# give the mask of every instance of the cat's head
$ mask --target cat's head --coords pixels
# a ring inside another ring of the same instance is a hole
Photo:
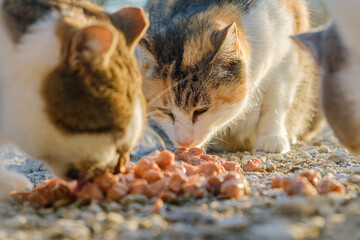
[[[144,82],[143,87],[145,96],[148,102],[148,112],[150,119],[159,125],[167,134],[173,143],[179,147],[190,147],[202,145],[208,141],[213,134],[232,120],[239,112],[244,104],[247,92],[246,66],[250,53],[250,49],[247,38],[240,25],[235,23],[227,24],[223,23],[213,24],[208,22],[203,25],[196,23],[191,23],[185,24],[175,24],[163,33],[149,34],[141,40],[137,50],[138,58],[140,62],[140,68],[144,76]]]
[[[54,174],[60,177],[74,179],[92,176],[107,171],[116,171],[123,162],[129,159],[130,151],[134,148],[141,137],[146,123],[146,105],[142,90],[142,78],[134,53],[136,45],[148,27],[148,19],[141,8],[124,8],[111,15],[100,12],[90,16],[67,16],[51,14],[31,26],[31,30],[24,34],[17,45],[22,53],[15,56],[19,59],[15,65],[18,69],[8,70],[11,77],[7,83],[6,99],[6,126],[9,136],[26,152],[36,158],[43,160],[50,168]]]
[[[360,101],[359,96],[360,85],[358,80],[359,78],[359,63],[356,48],[351,44],[359,40],[355,35],[351,35],[352,31],[356,32],[357,28],[354,24],[348,25],[346,30],[350,31],[350,35],[346,35],[337,22],[320,31],[307,33],[295,36],[294,37],[295,42],[303,49],[310,52],[314,57],[321,71],[322,84],[321,86],[322,104],[329,124],[341,143],[349,150],[355,153],[360,153],[360,140],[358,127],[360,119],[360,115],[358,110]],[[344,36],[352,36],[348,39]],[[351,40],[350,44],[345,40]]]

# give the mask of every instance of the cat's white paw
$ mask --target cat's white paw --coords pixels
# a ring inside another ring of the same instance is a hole
[[[280,135],[265,135],[263,136],[258,136],[256,140],[255,146],[256,150],[259,150],[272,153],[284,153],[290,151],[290,145],[288,140],[286,136]]]
[[[23,191],[23,190],[32,188],[32,184],[31,183],[24,175],[14,172],[6,171],[0,180],[0,200],[3,200],[10,196],[11,191]]]

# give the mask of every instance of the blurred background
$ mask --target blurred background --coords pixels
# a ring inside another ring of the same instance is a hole
[[[109,12],[113,12],[124,6],[144,6],[147,0],[92,0],[95,2],[103,6],[105,10]],[[322,2],[322,0],[306,0],[309,2],[311,10],[312,10],[312,19],[315,26],[323,25],[327,23],[329,19],[326,11]],[[293,0],[288,0],[291,1]]]

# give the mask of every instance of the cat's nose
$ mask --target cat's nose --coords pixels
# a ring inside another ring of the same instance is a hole
[[[181,147],[189,147],[193,142],[193,140],[189,139],[184,139],[182,140],[178,140],[177,142],[180,148]]]

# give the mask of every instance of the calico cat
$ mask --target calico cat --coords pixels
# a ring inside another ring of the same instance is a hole
[[[75,179],[92,176],[105,171],[116,171],[129,160],[129,153],[137,143],[142,134],[146,120],[146,105],[141,88],[142,80],[134,54],[135,46],[148,27],[148,21],[141,8],[124,8],[113,14],[107,14],[99,6],[87,1],[63,0],[2,0],[0,16],[0,43],[1,123],[2,137],[8,137],[30,155],[45,162],[56,176],[67,179]],[[15,179],[19,175],[6,173],[1,166],[0,176],[8,176],[0,181],[0,194],[9,195],[9,188],[22,188],[28,185],[24,178]],[[11,181],[20,182],[9,187]]]
[[[210,142],[215,150],[226,150],[231,151],[255,149],[270,152],[287,152],[290,148],[290,142],[294,143],[298,138],[305,139],[310,138],[323,123],[323,113],[319,110],[318,87],[318,73],[309,53],[300,50],[291,40],[290,36],[310,30],[309,12],[306,1],[300,0],[287,1],[283,0],[149,0],[145,8],[149,12],[150,26],[145,36],[137,47],[137,54],[142,72],[145,77],[143,86],[148,105],[148,110],[151,120],[163,128],[175,145],[182,147],[200,146]]]
[[[341,142],[350,150],[356,153],[360,153],[360,99],[359,95],[360,89],[360,31],[358,25],[360,21],[360,2],[353,0],[346,0],[342,1],[332,0],[328,0],[324,2],[328,7],[329,11],[334,19],[334,23],[324,30],[300,35],[295,38],[300,45],[309,49],[318,63],[322,70],[322,96],[325,113],[328,121],[334,132]]]

